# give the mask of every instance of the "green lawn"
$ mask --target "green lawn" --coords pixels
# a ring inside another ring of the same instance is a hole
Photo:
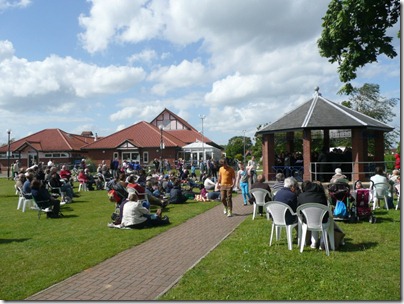
[[[286,236],[284,230],[281,240],[269,247],[270,222],[261,216],[254,220],[248,218],[225,240],[210,254],[183,276],[179,283],[162,296],[160,300],[201,300],[205,301],[222,300],[249,300],[296,301],[300,300],[321,301],[329,300],[336,301],[376,301],[397,301],[401,300],[400,221],[400,211],[376,209],[377,223],[373,225],[366,221],[353,224],[337,222],[346,234],[346,245],[326,256],[325,252],[305,247],[304,253],[299,252],[295,243],[292,251],[287,250]]]
[[[127,249],[137,245],[156,235],[181,223],[219,204],[218,202],[210,202],[200,203],[193,201],[183,205],[170,205],[168,209],[164,214],[170,217],[171,225],[141,230],[123,230],[107,228],[107,224],[114,209],[114,204],[109,202],[105,191],[80,192],[80,197],[74,199],[73,203],[62,206],[63,219],[47,219],[44,214],[39,221],[36,211],[28,210],[24,213],[20,210],[16,210],[18,200],[13,186],[14,182],[1,178],[0,183],[0,287],[0,300],[22,300],[31,295],[75,274],[83,270],[93,266]]]
[[[293,251],[288,251],[284,232],[280,241],[269,247],[270,223],[262,216],[253,221],[250,216],[226,239],[204,259],[184,275],[177,285],[162,296],[160,300],[293,300],[330,300],[401,301],[400,226],[400,211],[377,209],[376,214],[378,220],[375,225],[365,221],[355,224],[338,222],[347,235],[345,246],[327,256],[325,252],[307,248],[300,254],[295,243]],[[0,300],[22,300],[37,292],[142,242],[218,204],[193,202],[183,205],[170,205],[167,214],[172,222],[169,226],[140,230],[118,230],[105,227],[114,208],[107,199],[105,191],[82,192],[75,202],[62,207],[63,219],[48,219],[44,216],[38,221],[36,212],[28,210],[24,213],[16,209],[18,198],[14,193],[13,182],[0,178],[0,244],[1,248],[0,271]]]

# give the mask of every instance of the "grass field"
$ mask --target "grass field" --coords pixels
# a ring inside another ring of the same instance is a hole
[[[107,228],[107,223],[111,221],[110,216],[114,209],[114,204],[109,202],[105,191],[80,192],[80,197],[74,199],[73,203],[62,206],[61,211],[65,217],[58,219],[47,219],[45,214],[38,220],[36,211],[27,209],[25,213],[20,210],[16,210],[18,199],[13,186],[14,182],[1,178],[0,183],[0,256],[0,300],[22,300],[31,295],[79,272],[95,265],[127,249],[137,245],[168,229],[173,227],[219,204],[215,202],[198,203],[193,201],[182,205],[171,205],[163,214],[170,217],[171,225],[140,230],[122,230]]]
[[[346,235],[346,245],[326,256],[325,252],[307,248],[300,254],[295,243],[292,251],[287,250],[286,239],[283,233],[281,240],[269,247],[270,223],[262,216],[253,221],[250,216],[222,243],[183,277],[180,282],[159,299],[172,301],[185,300],[271,300],[275,301],[288,300],[294,301],[301,300],[321,301],[328,300],[401,301],[401,236],[401,224],[400,211],[377,209],[377,224],[371,224],[365,221],[354,224],[338,222]],[[172,225],[141,230],[118,230],[105,227],[114,208],[107,199],[105,191],[80,192],[80,196],[73,203],[62,207],[64,217],[60,219],[48,219],[44,216],[38,221],[36,212],[28,210],[24,213],[16,209],[18,199],[13,188],[13,182],[0,178],[0,241],[1,251],[0,268],[0,300],[21,300],[64,279],[105,260],[201,213],[219,203],[191,203],[183,205],[171,205],[166,213],[170,218]]]
[[[306,247],[302,254],[295,243],[292,251],[287,250],[286,235],[283,233],[281,240],[269,247],[270,222],[263,217],[259,217],[254,220],[247,218],[230,237],[225,240],[210,254],[191,270],[186,273],[179,283],[162,296],[160,300],[196,300],[211,301],[216,300],[249,301],[253,300],[292,301],[306,300],[315,301],[401,301],[401,262],[400,258],[401,242],[401,226],[400,211],[377,209],[375,213],[378,221],[374,224],[364,221],[354,224],[337,222],[346,234],[346,244],[328,256],[322,251]]]

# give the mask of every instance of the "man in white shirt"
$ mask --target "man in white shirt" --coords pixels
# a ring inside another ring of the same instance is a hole
[[[215,187],[215,182],[211,179],[211,175],[208,175],[206,179],[204,181],[204,186],[206,190],[213,190]]]

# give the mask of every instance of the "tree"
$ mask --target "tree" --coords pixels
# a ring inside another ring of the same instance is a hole
[[[248,137],[240,136],[236,136],[229,139],[229,140],[225,150],[227,157],[232,158],[236,158],[234,157],[238,154],[243,155],[244,153],[244,137],[245,139],[245,151],[250,150],[252,146],[252,142],[250,138]]]
[[[353,88],[352,92],[348,101],[342,102],[342,105],[355,110],[373,118],[379,121],[386,123],[391,122],[396,115],[393,111],[393,109],[396,105],[398,101],[398,98],[392,98],[388,99],[381,96],[379,92],[379,85],[375,84],[371,84],[365,83],[362,87],[358,88]],[[385,142],[386,148],[390,148],[395,146],[398,131],[394,130],[393,132],[387,133],[385,135]]]
[[[260,137],[254,137],[255,143],[253,147],[252,145],[252,155],[254,155],[256,159],[261,159],[262,155],[262,136],[258,136]],[[266,127],[270,123],[264,123],[266,124],[261,124],[257,126],[256,131],[257,129],[257,132]]]
[[[400,1],[398,0],[331,0],[326,14],[323,18],[321,38],[317,41],[321,56],[328,58],[331,63],[337,62],[339,66],[338,70],[340,81],[346,84],[341,89],[339,93],[351,94],[353,88],[350,81],[356,78],[356,70],[368,63],[377,62],[377,56],[383,54],[393,59],[397,54],[391,44],[393,38],[386,35],[386,29],[393,26],[400,19]]]

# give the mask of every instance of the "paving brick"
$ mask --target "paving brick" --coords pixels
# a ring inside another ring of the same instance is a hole
[[[233,217],[227,218],[223,213],[222,205],[217,206],[139,245],[125,251],[97,265],[29,297],[25,300],[55,301],[60,300],[82,301],[91,300],[105,301],[112,300],[124,301],[129,300],[154,300],[168,290],[191,268],[195,265],[224,239],[247,217],[251,216],[252,206],[243,206],[241,194],[233,199]],[[134,256],[147,256],[147,261],[131,258]]]

